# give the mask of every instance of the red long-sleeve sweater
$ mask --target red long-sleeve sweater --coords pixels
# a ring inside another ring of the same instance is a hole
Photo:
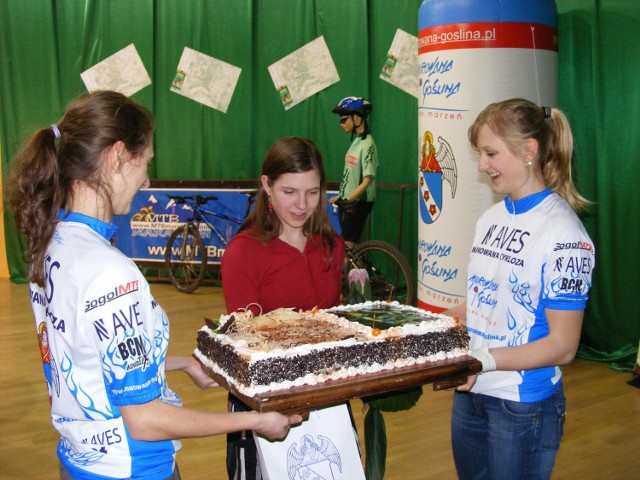
[[[254,303],[260,305],[263,313],[279,308],[290,308],[308,310],[315,307],[328,308],[340,304],[341,278],[344,259],[344,244],[340,238],[336,236],[336,246],[333,252],[331,265],[328,270],[323,267],[326,263],[319,236],[313,236],[308,239],[303,253],[285,242],[277,238],[264,243],[242,231],[234,237],[227,247],[222,258],[221,266],[223,289],[227,311],[231,312],[245,308]],[[252,306],[253,313],[259,313],[259,308]]]

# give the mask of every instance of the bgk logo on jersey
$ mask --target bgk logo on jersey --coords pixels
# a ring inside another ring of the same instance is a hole
[[[581,293],[583,289],[583,285],[584,283],[582,279],[569,278],[561,278],[559,289],[561,291],[565,291],[573,293]]]
[[[149,364],[149,359],[144,346],[144,339],[140,335],[135,337],[126,339],[118,344],[117,348],[120,355],[121,359],[127,363],[126,370],[131,371],[140,368],[145,371]]]

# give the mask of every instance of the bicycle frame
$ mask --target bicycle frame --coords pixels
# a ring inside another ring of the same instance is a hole
[[[240,226],[245,220],[218,212],[203,206],[212,200],[217,200],[217,197],[196,195],[188,197],[167,195],[177,205],[187,205],[191,211],[185,222],[176,227],[168,239],[165,254],[165,261],[168,277],[173,285],[180,291],[187,293],[193,292],[203,281],[207,267],[208,259],[208,246],[204,243],[199,227],[204,223],[225,248],[230,241],[219,230],[213,222],[211,218],[217,218]],[[254,201],[256,192],[246,193],[248,197],[245,215],[245,219]]]
[[[200,224],[203,222],[224,246],[228,245],[228,240],[219,230],[207,217],[210,216],[222,219],[241,226],[242,221],[236,218],[215,212],[200,206],[194,208],[191,204],[193,215],[186,220],[186,223],[191,223],[195,225],[200,232]]]
[[[168,197],[176,202],[177,205],[186,205],[190,207],[192,213],[185,221],[186,224],[194,224],[199,232],[201,223],[204,223],[220,242],[226,247],[229,241],[210,220],[211,217],[227,221],[236,225],[242,225],[244,220],[218,212],[206,207],[209,201],[217,200],[217,196],[203,196],[197,195],[194,197],[186,197],[169,195]],[[245,219],[254,201],[256,193],[255,191],[245,192],[248,197],[247,205],[245,213]]]
[[[345,249],[346,262],[342,284],[343,302],[350,303],[359,303],[366,300],[388,301],[397,300],[404,304],[414,305],[417,285],[410,265],[400,250],[385,241],[369,240]],[[358,273],[360,280],[356,282],[363,281],[365,277],[367,282],[359,285],[365,290],[354,289],[351,285],[350,273],[353,269],[367,271]],[[364,277],[360,276],[364,273]]]

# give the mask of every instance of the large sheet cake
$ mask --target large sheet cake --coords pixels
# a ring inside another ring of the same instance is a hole
[[[468,334],[456,319],[392,302],[368,302],[360,304],[336,307],[329,309],[297,312],[291,309],[280,309],[257,316],[248,311],[222,316],[217,323],[209,321],[198,332],[197,347],[193,355],[204,365],[223,378],[241,393],[248,396],[304,385],[313,385],[327,381],[436,361],[468,354]]]

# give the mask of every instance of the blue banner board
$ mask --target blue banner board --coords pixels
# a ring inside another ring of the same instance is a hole
[[[200,233],[207,248],[209,264],[219,264],[228,243],[240,227],[250,207],[250,194],[253,190],[221,189],[150,188],[140,190],[133,199],[129,215],[115,216],[113,222],[118,228],[115,239],[115,246],[131,259],[138,262],[156,262],[163,263],[167,242],[172,232],[179,226],[185,223],[192,213],[191,208],[186,205],[179,205],[169,197],[174,196],[190,197],[196,195],[214,197],[204,206],[209,213],[206,217],[211,225],[201,224]],[[336,207],[328,204],[328,212],[332,223],[338,232],[340,231]],[[328,192],[327,199],[337,196],[337,192]]]

